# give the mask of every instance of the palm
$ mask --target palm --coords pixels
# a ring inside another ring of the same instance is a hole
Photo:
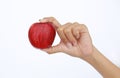
[[[79,38],[77,41],[77,45],[75,46],[69,46],[69,47],[65,45],[67,44],[65,44],[61,41],[57,46],[57,47],[59,50],[60,51],[61,51],[67,54],[77,57],[84,57],[85,55],[89,55],[92,51],[92,43],[90,38],[89,33],[85,33],[81,34],[80,40]]]

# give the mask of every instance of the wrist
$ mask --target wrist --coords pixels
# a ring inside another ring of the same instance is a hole
[[[98,54],[98,50],[93,46],[92,53],[87,56],[83,57],[82,59],[87,62],[89,63],[94,60],[95,60],[95,59]]]

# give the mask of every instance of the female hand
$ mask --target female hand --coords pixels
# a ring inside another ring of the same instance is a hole
[[[74,23],[67,23],[63,25],[60,25],[56,19],[52,17],[47,17],[40,21],[43,22],[52,22],[61,40],[59,44],[55,46],[49,48],[43,49],[45,51],[50,54],[59,52],[63,52],[72,56],[81,58],[90,64],[105,78],[120,78],[120,69],[111,62],[95,48],[92,43],[91,38],[88,31],[87,27],[83,24],[80,24],[76,22]],[[111,71],[115,70],[114,71],[114,72]]]
[[[87,28],[84,24],[80,24],[76,22],[74,23],[67,23],[63,25],[60,24],[55,18],[51,17],[47,17],[43,19],[39,22],[52,22],[61,40],[59,44],[55,46],[53,46],[49,48],[43,49],[45,51],[50,54],[54,53],[63,52],[72,56],[77,57],[81,57],[81,58],[91,55],[93,51],[93,48],[92,41]]]

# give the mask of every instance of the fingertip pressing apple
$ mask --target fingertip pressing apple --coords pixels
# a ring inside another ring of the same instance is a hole
[[[58,28],[62,25],[53,17],[45,17],[45,18],[38,20],[41,22],[52,22],[53,26],[55,29],[56,31],[57,29]]]

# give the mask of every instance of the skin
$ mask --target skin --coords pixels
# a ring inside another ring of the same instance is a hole
[[[44,49],[42,50],[50,54],[61,52],[65,53],[74,57],[77,57],[82,59],[90,64],[105,78],[120,78],[120,68],[119,68],[111,62],[103,55],[98,51],[92,43],[92,42],[89,32],[87,28],[84,24],[80,24],[76,22],[74,23],[67,23],[63,25],[62,25],[53,17],[46,17],[39,21],[42,22],[52,22],[54,27],[56,30],[61,40],[59,44],[55,46],[53,46],[49,48]]]

